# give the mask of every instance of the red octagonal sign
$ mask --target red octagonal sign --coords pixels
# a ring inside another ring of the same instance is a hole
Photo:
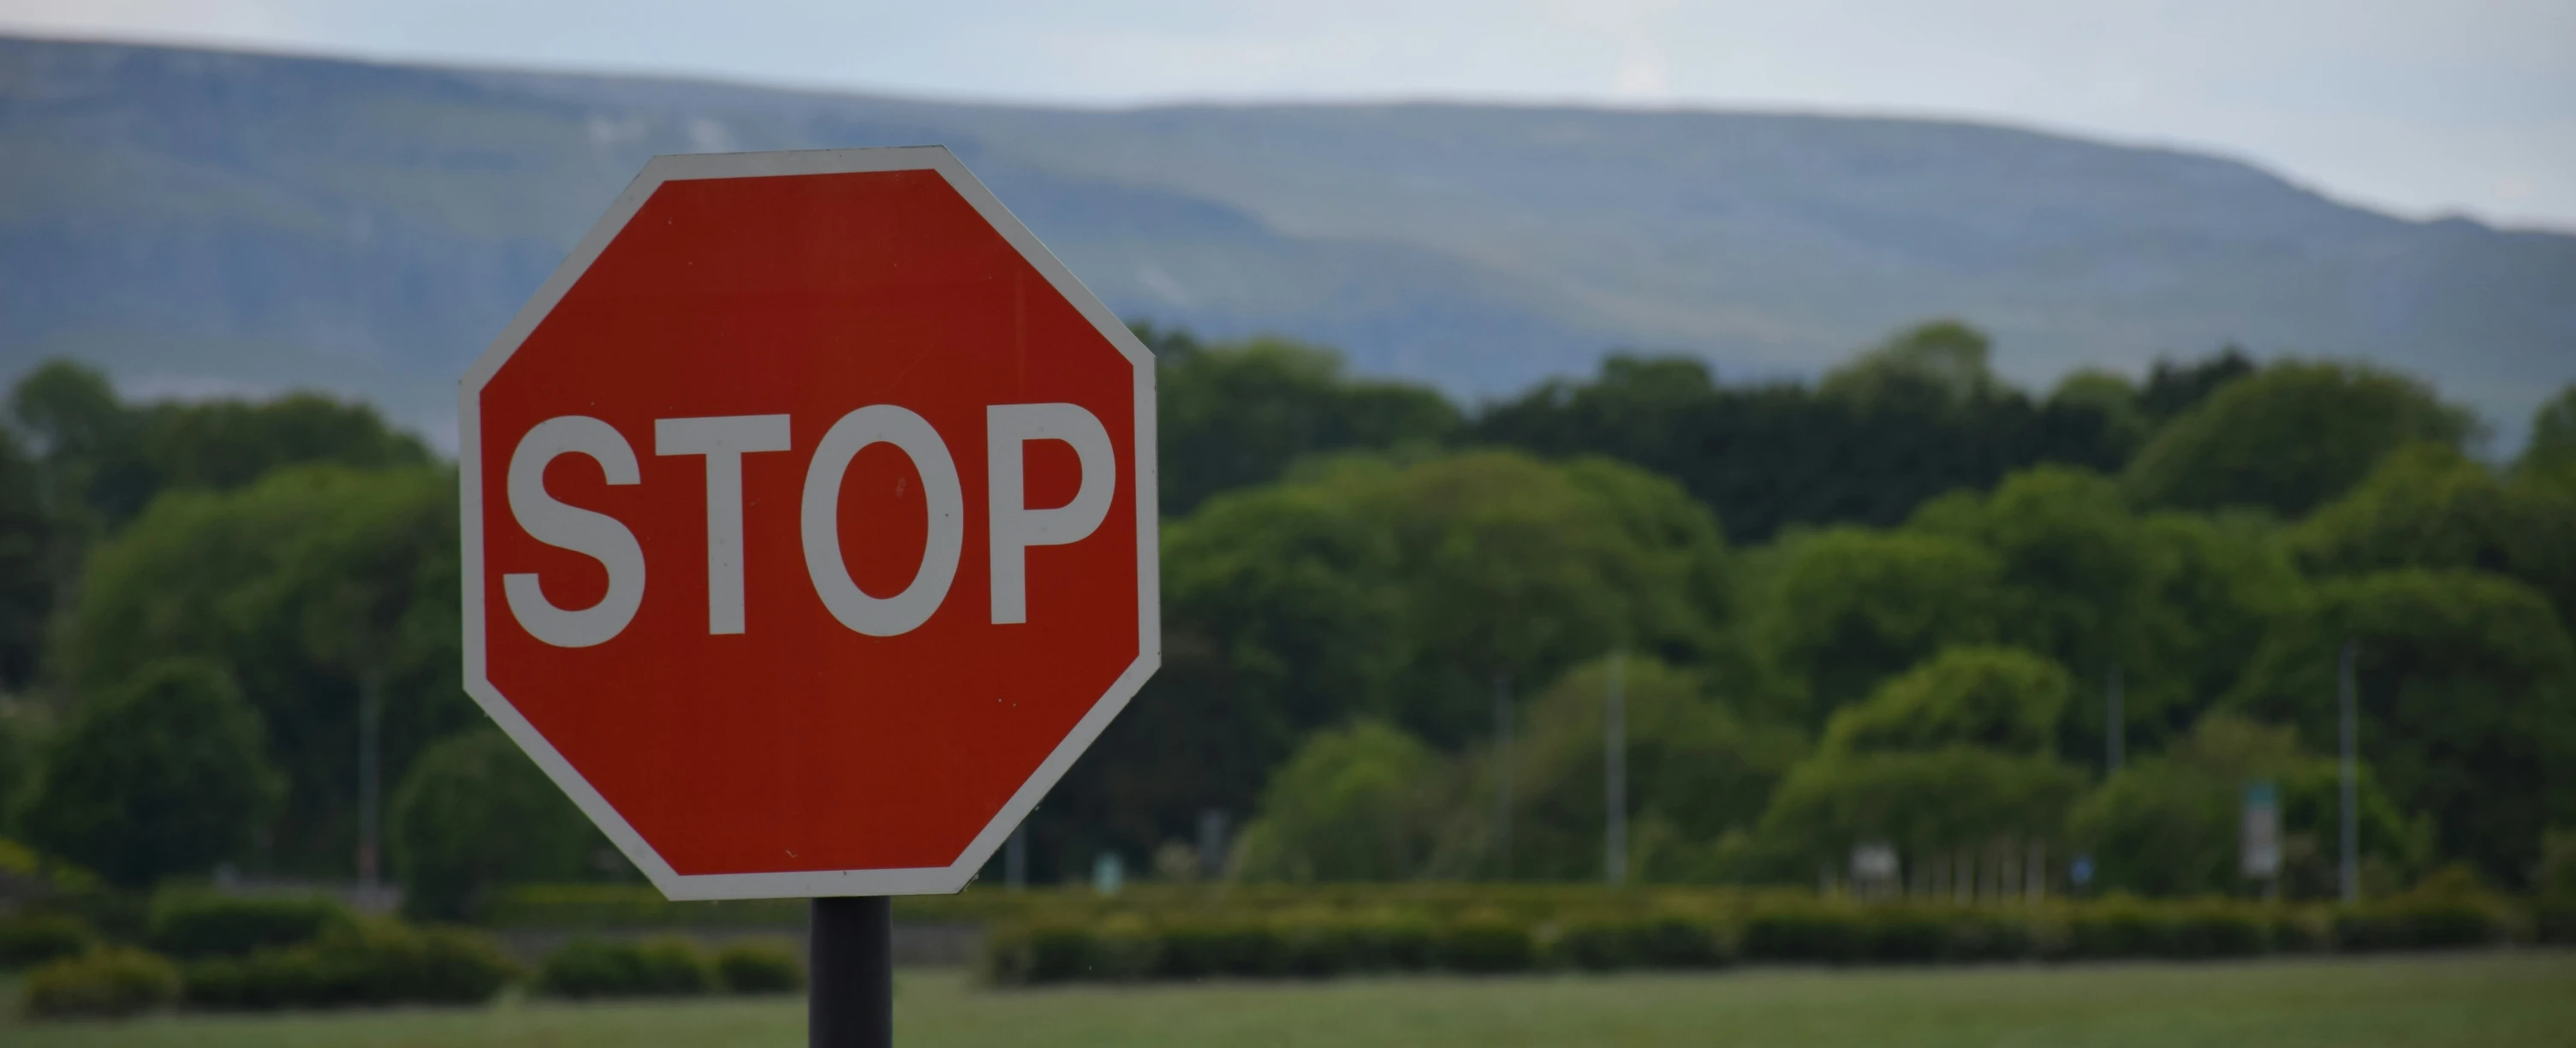
[[[466,683],[473,696],[670,898],[687,899],[948,892],[961,888],[1159,664],[1152,356],[944,147],[656,158],[469,371],[461,395]]]

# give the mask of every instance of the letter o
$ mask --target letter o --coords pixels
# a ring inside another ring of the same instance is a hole
[[[896,636],[917,628],[939,608],[951,586],[962,549],[964,525],[961,487],[949,449],[934,428],[915,412],[891,404],[875,404],[852,411],[832,425],[816,447],[804,484],[800,516],[805,563],[817,594],[836,619],[852,631],[869,636]],[[928,526],[921,562],[911,583],[894,597],[880,599],[863,592],[850,577],[841,550],[838,524],[839,496],[847,468],[860,450],[879,442],[891,444],[909,456],[921,480]]]

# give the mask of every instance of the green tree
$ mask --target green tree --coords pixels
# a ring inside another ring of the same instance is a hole
[[[2561,488],[2576,489],[2576,383],[2570,383],[2535,411],[2525,448],[2517,460],[2517,473],[2529,478],[2554,480]]]
[[[46,511],[37,466],[11,432],[0,428],[0,694],[24,690],[35,677],[49,617],[54,607],[55,570],[49,560],[55,522]]]
[[[1822,396],[1875,407],[1928,406],[1941,410],[1965,409],[1996,396],[2004,387],[1990,369],[1991,341],[1984,333],[1960,321],[1945,319],[1927,322],[1902,331],[1826,375],[1818,389]]]
[[[2361,365],[2290,361],[2272,364],[2257,375],[2228,384],[2162,429],[2129,465],[2124,481],[2142,505],[2199,510],[2244,506],[2261,508],[2285,516],[2301,515],[2358,484],[2391,451],[2420,441],[2460,446],[2475,433],[2474,419],[2463,410],[2439,401],[2429,388],[2412,379]]]
[[[1908,868],[1950,870],[1965,860],[1983,871],[2018,873],[2031,849],[2062,839],[2066,814],[2084,786],[2083,774],[2045,755],[2009,754],[1964,745],[1925,751],[1819,755],[1794,769],[1773,796],[1755,836],[1757,853],[1769,877],[1795,879],[1811,876],[1820,864],[1838,868],[1858,844],[1883,843],[1896,847]]]
[[[2308,606],[2275,629],[2227,706],[2260,720],[2295,725],[2308,748],[2330,753],[2337,744],[2337,652],[2346,639],[2358,643],[2359,748],[2401,806],[2434,817],[2442,854],[2471,860],[2496,883],[2519,884],[2529,873],[2544,827],[2576,821],[2576,650],[2543,596],[2512,580],[2479,572],[2403,570],[2319,582]]]
[[[2562,489],[2535,477],[2501,478],[2451,447],[2421,444],[2393,454],[2361,484],[2296,527],[2291,542],[2302,565],[2317,575],[2345,575],[2406,568],[2483,570],[2515,578],[2549,597],[2564,622],[2576,621],[2576,488]]]
[[[597,876],[609,844],[570,800],[499,729],[486,726],[454,735],[423,751],[394,795],[389,831],[393,864],[404,888],[404,909],[414,917],[455,920],[477,916],[495,888],[515,882],[584,880]]]
[[[1315,734],[1274,774],[1264,791],[1260,816],[1237,838],[1235,869],[1247,879],[1299,881],[1391,881],[1420,877],[1430,859],[1439,804],[1441,763],[1437,755],[1413,737],[1382,721],[1365,720]]]
[[[2246,787],[2260,781],[2274,785],[2281,821],[2282,889],[2290,897],[2329,897],[2338,889],[2339,771],[2335,761],[2302,752],[2292,729],[2269,727],[2224,713],[2213,713],[2170,750],[2128,764],[2077,805],[2069,819],[2071,840],[2098,860],[2097,889],[2153,896],[2186,896],[2240,892],[2252,886],[2241,877],[2241,807]],[[2432,835],[2430,821],[2406,818],[2366,764],[2358,776],[2360,851],[2367,865],[2365,880],[2389,888],[2422,864]]]
[[[2142,518],[2137,536],[2152,565],[2145,596],[2136,604],[2138,657],[2122,665],[2124,732],[2135,749],[2146,750],[2183,735],[2240,680],[2273,627],[2302,604],[2307,584],[2293,566],[2275,524],[2258,514],[2199,515],[2165,511]],[[2098,701],[2078,702],[2061,744],[2071,748],[2098,739],[2103,723]],[[2099,679],[2085,681],[2078,691],[2097,701]]]
[[[1866,701],[1840,709],[1828,724],[1822,745],[1829,754],[1924,751],[1962,745],[2015,754],[2046,754],[2054,752],[2057,729],[2072,691],[2072,680],[2063,667],[2040,655],[2004,647],[1955,647],[1882,684]]]
[[[353,851],[357,817],[360,694],[369,665],[383,675],[383,781],[397,782],[420,747],[479,719],[459,689],[456,491],[452,474],[437,468],[359,471],[330,465],[276,471],[246,489],[170,492],[116,537],[99,545],[88,565],[82,601],[64,631],[60,668],[74,689],[85,693],[116,688],[134,668],[163,657],[192,656],[224,665],[265,720],[271,752],[289,777],[290,793],[278,827],[277,858],[293,873],[342,876]]]
[[[1706,674],[1649,658],[1623,657],[1620,668],[1625,728],[1626,797],[1630,816],[1630,867],[1642,879],[1702,879],[1710,874],[1709,847],[1730,832],[1750,829],[1777,782],[1807,749],[1796,728],[1747,717],[1713,690]],[[1604,723],[1611,679],[1608,661],[1584,663],[1532,700],[1511,754],[1514,803],[1509,871],[1516,878],[1587,881],[1601,878],[1606,815]],[[1458,813],[1484,832],[1450,839],[1444,870],[1490,869],[1488,804],[1480,796]],[[1490,768],[1490,752],[1479,757]]]
[[[264,757],[259,719],[220,668],[199,661],[171,659],[148,664],[117,689],[87,697],[53,745],[20,822],[32,843],[91,869],[119,885],[145,886],[168,875],[200,872],[239,852],[274,810],[282,787]]]
[[[1926,504],[1907,525],[1908,530],[1969,540],[1991,552],[2000,566],[2003,591],[1999,637],[2093,675],[2114,666],[2140,661],[2138,628],[2156,565],[2138,519],[2129,512],[2116,484],[2098,475],[2065,466],[2040,466],[2009,476],[1988,495],[1958,492]]]
[[[1431,389],[1403,383],[1350,378],[1336,352],[1273,338],[1204,346],[1190,338],[1163,338],[1158,346],[1158,467],[1163,512],[1185,514],[1214,493],[1279,479],[1297,458],[1320,452],[1436,445],[1450,439],[1464,423],[1457,408]]]
[[[1806,690],[1805,723],[1818,729],[1835,710],[1868,694],[1882,681],[1953,645],[1997,640],[2006,607],[2001,565],[1991,553],[1968,541],[1936,535],[1840,528],[1787,541],[1755,621],[1770,660]]]

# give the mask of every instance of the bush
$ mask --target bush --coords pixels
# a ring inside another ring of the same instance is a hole
[[[246,899],[194,893],[165,893],[153,901],[148,934],[151,947],[179,960],[244,956],[264,948],[291,946],[318,940],[330,933],[354,931],[356,922],[352,914],[337,902],[326,898],[277,899]]]
[[[1964,916],[1910,907],[1892,906],[1873,909],[1863,919],[1860,955],[1871,961],[1886,963],[1924,963],[1944,959],[1949,946],[1954,925],[1962,922]]]
[[[1551,944],[1550,961],[1590,971],[1606,971],[1630,968],[1679,969],[1710,967],[1726,963],[1726,951],[1711,926],[1677,917],[1593,920],[1568,924]]]
[[[1217,976],[1257,977],[1283,974],[1289,970],[1287,945],[1281,934],[1266,925],[1245,923],[1210,923],[1186,921],[1166,924],[1157,930],[1155,976],[1184,979]]]
[[[2237,904],[2211,902],[2186,907],[2174,912],[2167,925],[2160,951],[2165,956],[2182,958],[2244,957],[2263,953],[2269,945],[2268,925],[2259,914]]]
[[[59,915],[37,915],[0,918],[0,971],[16,970],[86,953],[96,938],[88,925],[74,917]]]
[[[736,994],[769,994],[794,992],[805,986],[805,970],[792,945],[778,942],[739,942],[722,947],[714,956],[713,967],[718,982],[726,992]]]
[[[1846,963],[1858,958],[1863,941],[1862,922],[1857,914],[1844,908],[1821,905],[1794,905],[1763,909],[1746,920],[1742,934],[1742,953],[1747,959],[1778,962],[1817,962]]]
[[[488,1001],[520,972],[487,936],[456,929],[417,929],[386,920],[335,931],[315,943],[260,949],[246,956],[209,958],[183,968],[184,997],[189,1006],[214,1010],[262,1010],[396,1004],[473,1004]]]
[[[2504,940],[2509,927],[2504,915],[2492,903],[2469,899],[2401,898],[2339,909],[2332,920],[2334,944],[2338,950],[2353,952],[2457,948],[2487,945]]]
[[[2027,959],[2043,953],[2044,938],[2040,921],[2027,914],[2001,913],[1953,912],[1946,919],[1946,939],[1943,956],[1958,961],[1994,961]]]
[[[655,996],[686,996],[706,993],[715,985],[715,976],[702,952],[687,938],[668,937],[636,942],[578,940],[553,951],[541,963],[535,988],[544,995],[578,999]]]
[[[114,948],[55,961],[35,970],[25,983],[23,1009],[31,1018],[125,1017],[166,1006],[178,998],[180,978],[170,962],[152,953],[126,948]]]
[[[2161,955],[2169,950],[2170,922],[2165,912],[2132,899],[2114,898],[2081,909],[2068,920],[2069,949],[2072,956],[2088,959],[2125,959]]]
[[[1488,974],[1523,971],[1533,968],[1536,957],[1535,943],[1528,927],[1498,918],[1471,918],[1443,927],[1435,936],[1432,944],[1433,960],[1440,968],[1471,974]]]
[[[2535,907],[2533,915],[2533,928],[2537,941],[2544,944],[2564,946],[2576,944],[2576,899],[2552,899],[2543,901]]]

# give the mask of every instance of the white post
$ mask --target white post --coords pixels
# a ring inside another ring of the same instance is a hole
[[[1610,663],[1604,727],[1605,787],[1605,869],[1608,886],[1616,888],[1623,884],[1627,873],[1627,816],[1625,800],[1624,652],[1613,652]]]

